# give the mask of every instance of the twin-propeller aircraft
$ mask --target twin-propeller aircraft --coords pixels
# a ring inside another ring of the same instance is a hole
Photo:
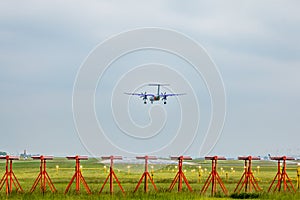
[[[152,105],[154,101],[157,101],[162,100],[165,105],[167,102],[167,97],[176,96],[185,95],[185,93],[183,93],[179,94],[162,92],[160,94],[160,87],[168,85],[169,84],[149,84],[149,86],[157,86],[157,92],[156,94],[146,93],[148,92],[140,93],[124,93],[128,95],[133,95],[138,96],[143,99],[145,105],[146,103],[147,105],[147,101],[150,100],[150,101]],[[149,99],[148,98],[149,96]]]

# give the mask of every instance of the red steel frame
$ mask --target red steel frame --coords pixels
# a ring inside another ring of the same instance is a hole
[[[217,184],[218,182],[222,190],[225,195],[228,195],[228,191],[222,181],[217,171],[217,160],[226,160],[226,158],[224,157],[212,156],[208,156],[204,158],[207,160],[211,160],[212,162],[212,170],[203,187],[200,193],[203,194],[206,192],[210,184],[212,185],[211,195],[213,196],[216,194],[217,190]]]
[[[139,187],[143,180],[144,178],[144,192],[148,192],[148,178],[149,178],[155,190],[158,191],[158,190],[155,184],[148,171],[148,160],[156,160],[157,158],[153,156],[141,156],[143,157],[139,156],[141,157],[135,157],[138,159],[144,159],[145,161],[145,170],[136,187],[134,191],[135,192],[137,191]]]
[[[31,194],[36,188],[36,187],[40,181],[41,190],[43,193],[46,192],[46,183],[48,183],[49,187],[53,193],[57,191],[51,179],[46,170],[46,160],[53,160],[53,156],[46,156],[40,155],[42,156],[32,156],[33,159],[40,159],[41,162],[40,167],[40,172],[33,185],[30,191]]]
[[[67,159],[74,159],[76,160],[75,171],[75,172],[65,191],[65,195],[68,192],[74,180],[75,180],[76,186],[76,188],[75,189],[78,194],[80,191],[80,181],[81,181],[86,190],[87,193],[90,194],[91,194],[91,191],[86,182],[81,172],[80,165],[80,160],[88,160],[88,157],[86,156],[81,156],[75,155],[77,156],[67,156]]]
[[[120,156],[106,156],[101,158],[104,160],[105,159],[110,159],[110,171],[106,179],[99,192],[100,194],[104,188],[104,187],[107,182],[109,178],[110,180],[110,194],[113,194],[113,178],[115,179],[118,184],[119,187],[123,194],[125,193],[124,189],[122,188],[121,184],[118,179],[113,169],[113,160],[120,160],[123,158]]]
[[[253,187],[255,191],[259,191],[262,190],[259,186],[252,172],[252,160],[260,160],[260,158],[258,157],[246,156],[248,157],[238,157],[239,160],[244,160],[245,162],[244,168],[244,172],[235,189],[234,192],[238,192],[238,193],[244,188],[245,188],[245,192],[251,192]]]
[[[17,192],[23,192],[23,190],[18,180],[13,171],[12,166],[12,161],[15,160],[19,160],[19,157],[6,155],[7,156],[0,156],[0,159],[6,159],[6,171],[2,178],[0,182],[0,189],[1,191],[5,183],[6,187],[6,194],[8,194],[12,193],[13,186],[15,187]]]
[[[272,182],[268,190],[269,193],[271,191],[272,187],[276,180],[277,180],[277,183],[273,191],[274,192],[277,190],[279,193],[281,190],[281,186],[283,183],[283,190],[285,191],[288,189],[290,191],[296,192],[296,190],[293,185],[291,180],[288,176],[286,172],[286,160],[296,160],[292,157],[280,156],[282,157],[271,157],[271,160],[277,160],[278,162],[278,169],[277,173]],[[281,169],[281,161],[283,161],[282,172]],[[288,183],[290,184],[291,188],[289,187]]]
[[[189,190],[190,191],[192,191],[192,189],[188,182],[188,181],[184,174],[182,170],[183,162],[183,160],[192,160],[192,158],[188,156],[181,156],[177,157],[171,157],[172,160],[178,160],[178,171],[171,184],[169,188],[169,191],[171,191],[175,185],[178,180],[178,191],[179,193],[182,189],[182,179],[183,179],[185,183]]]

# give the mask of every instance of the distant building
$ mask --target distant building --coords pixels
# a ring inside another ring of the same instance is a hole
[[[20,154],[20,158],[25,159],[23,160],[27,160],[27,159],[32,157],[33,156],[38,156],[41,154],[28,154],[26,150],[26,148],[23,153]]]
[[[29,154],[27,154],[26,148],[23,153],[20,154],[20,157],[26,160],[28,158],[32,156]]]

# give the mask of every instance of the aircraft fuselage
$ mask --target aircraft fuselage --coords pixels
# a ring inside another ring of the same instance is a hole
[[[160,95],[156,95],[154,96],[149,98],[149,99],[151,102],[155,101],[159,101],[160,99]]]

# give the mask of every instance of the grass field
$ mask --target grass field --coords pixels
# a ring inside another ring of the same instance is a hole
[[[225,196],[220,192],[214,198],[210,196],[210,187],[205,195],[200,195],[200,191],[211,169],[211,162],[203,160],[192,161],[188,164],[184,164],[183,168],[186,176],[194,192],[189,192],[184,184],[182,192],[178,193],[175,186],[173,191],[169,192],[168,189],[176,173],[176,169],[177,165],[155,165],[149,164],[149,170],[153,174],[153,178],[160,192],[155,192],[151,184],[149,182],[149,193],[145,194],[140,186],[140,190],[134,194],[133,191],[143,171],[143,164],[115,164],[114,169],[126,193],[124,196],[116,184],[114,184],[114,188],[115,194],[109,195],[109,185],[107,184],[103,192],[99,195],[99,191],[108,173],[109,165],[105,165],[101,163],[96,159],[90,159],[86,161],[81,161],[83,175],[92,192],[92,195],[87,195],[82,185],[80,195],[74,192],[74,184],[69,193],[64,195],[66,187],[74,173],[75,161],[62,158],[57,158],[47,162],[47,170],[58,192],[53,195],[49,190],[44,194],[41,193],[38,186],[34,193],[30,194],[29,191],[33,183],[39,172],[40,160],[22,160],[14,162],[13,167],[15,173],[25,193],[18,193],[14,192],[8,196],[5,194],[4,187],[0,193],[0,199],[232,199],[233,192],[244,170],[243,161],[218,161],[218,171],[223,181],[231,196]],[[263,190],[247,197],[262,199],[300,199],[300,193],[283,192],[277,193],[266,193],[277,171],[277,163],[269,161],[253,161],[253,172],[258,181],[259,185]],[[297,165],[293,164],[288,164],[287,171],[296,188],[297,183],[296,179],[297,175]],[[2,177],[5,171],[5,161],[0,161],[0,172]],[[219,187],[217,191],[221,191]]]

